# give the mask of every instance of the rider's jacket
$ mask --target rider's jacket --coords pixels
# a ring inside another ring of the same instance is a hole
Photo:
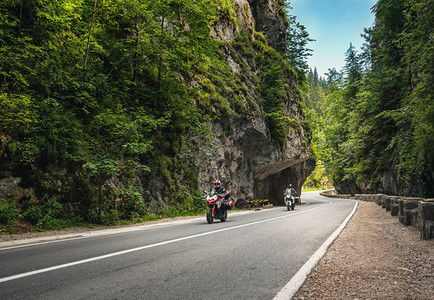
[[[219,197],[223,198],[223,202],[224,202],[228,209],[232,209],[234,203],[231,203],[233,202],[229,200],[230,194],[230,192],[225,190],[222,186],[218,187],[214,187],[212,193],[213,191],[213,195],[217,194]]]
[[[294,188],[287,188],[286,190],[286,194],[288,195],[292,195],[297,196],[297,194]]]
[[[226,196],[225,195],[225,191],[226,191],[221,185],[220,187],[216,188],[218,187],[214,187],[213,190],[213,194],[216,194],[222,197]]]

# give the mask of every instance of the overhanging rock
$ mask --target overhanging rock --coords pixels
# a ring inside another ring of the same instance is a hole
[[[261,167],[256,170],[255,183],[255,196],[259,198],[268,198],[273,205],[283,205],[283,192],[291,183],[300,196],[302,186],[304,181],[314,168],[314,161],[310,158],[302,158],[300,159],[288,160],[284,162],[275,162]]]
[[[255,173],[256,173],[255,179],[259,180],[263,180],[267,177],[273,174],[279,173],[289,168],[302,163],[308,160],[310,158],[299,158],[301,159],[288,160],[284,162],[277,162],[271,163],[265,166],[262,166],[256,169]]]

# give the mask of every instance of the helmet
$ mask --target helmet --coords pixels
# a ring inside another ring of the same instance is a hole
[[[289,188],[292,188],[292,184],[289,184]]]
[[[218,180],[215,180],[214,184],[215,182],[215,187],[218,188],[219,188],[221,184],[220,180],[216,179]]]

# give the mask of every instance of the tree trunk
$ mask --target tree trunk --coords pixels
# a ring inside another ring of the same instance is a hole
[[[160,53],[159,64],[158,68],[157,83],[157,88],[158,92],[160,92],[161,86],[162,68],[163,66],[163,53]],[[161,36],[163,36],[164,27],[165,17],[162,17],[161,24]],[[159,93],[155,95],[154,102],[154,109],[156,108],[156,104],[158,95]]]
[[[87,46],[85,58],[84,67],[86,69],[88,57],[89,52],[90,44],[91,35],[94,21],[95,12],[96,10],[97,0],[95,0],[92,14],[92,18],[90,27],[89,32]]]
[[[135,40],[135,49],[133,49],[133,70],[132,79],[135,84],[136,81],[136,72],[138,55],[137,54],[139,43],[139,31],[137,23],[137,20],[136,20],[134,25],[135,33],[136,33]]]
[[[23,6],[23,2],[22,0],[20,4],[20,8],[19,23],[19,29],[21,35],[22,21],[22,14]]]

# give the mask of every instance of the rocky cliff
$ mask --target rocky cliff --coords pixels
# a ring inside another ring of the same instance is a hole
[[[200,189],[209,190],[214,179],[220,179],[225,187],[231,190],[239,205],[246,205],[247,201],[255,199],[268,199],[275,204],[282,205],[283,191],[291,182],[299,193],[306,178],[313,170],[314,163],[311,157],[310,134],[304,127],[304,115],[300,105],[301,98],[296,85],[296,78],[293,71],[281,72],[279,80],[284,82],[280,109],[283,116],[291,120],[291,125],[285,133],[283,143],[279,144],[273,137],[267,122],[263,106],[263,92],[258,81],[267,80],[262,77],[265,68],[264,63],[258,59],[259,50],[252,49],[254,53],[248,55],[236,43],[240,36],[247,35],[248,43],[254,43],[261,37],[266,36],[266,43],[273,48],[267,53],[275,51],[284,54],[286,41],[285,36],[287,23],[283,7],[283,1],[277,0],[233,0],[237,22],[233,22],[228,18],[222,18],[215,24],[212,35],[225,43],[224,56],[233,73],[242,78],[247,90],[239,95],[245,106],[249,100],[255,104],[241,116],[226,118],[206,123],[212,134],[210,139],[204,140],[193,135],[189,137],[195,145],[189,149],[192,158],[188,161],[198,173],[198,184]],[[151,188],[150,193],[153,198],[164,198],[160,187],[155,189]]]
[[[310,145],[310,134],[305,128],[300,95],[296,85],[296,74],[283,58],[286,43],[285,36],[287,23],[282,0],[224,0],[220,17],[213,25],[212,36],[220,42],[221,67],[207,66],[206,71],[195,70],[192,74],[179,74],[179,80],[196,89],[208,99],[206,106],[199,97],[195,104],[204,114],[201,127],[191,129],[180,139],[185,142],[174,150],[165,143],[167,149],[146,158],[151,172],[147,173],[126,165],[128,161],[124,159],[117,162],[117,171],[110,175],[89,177],[89,172],[84,171],[86,162],[77,158],[58,162],[43,157],[33,166],[20,169],[5,165],[11,160],[3,154],[2,160],[5,164],[0,171],[0,198],[13,197],[24,210],[39,199],[54,197],[64,204],[64,209],[79,213],[92,220],[98,220],[98,216],[87,213],[93,210],[102,217],[110,207],[93,209],[102,203],[108,203],[119,210],[128,203],[137,211],[143,211],[143,203],[151,210],[158,204],[164,205],[176,202],[176,193],[183,186],[190,190],[186,193],[210,189],[214,179],[219,178],[225,187],[231,190],[234,198],[241,206],[253,199],[269,199],[276,204],[282,204],[283,189],[291,182],[300,193],[302,184],[313,168]],[[102,160],[98,170],[94,164],[96,171],[109,169]],[[3,141],[0,145],[0,157],[4,149]]]

